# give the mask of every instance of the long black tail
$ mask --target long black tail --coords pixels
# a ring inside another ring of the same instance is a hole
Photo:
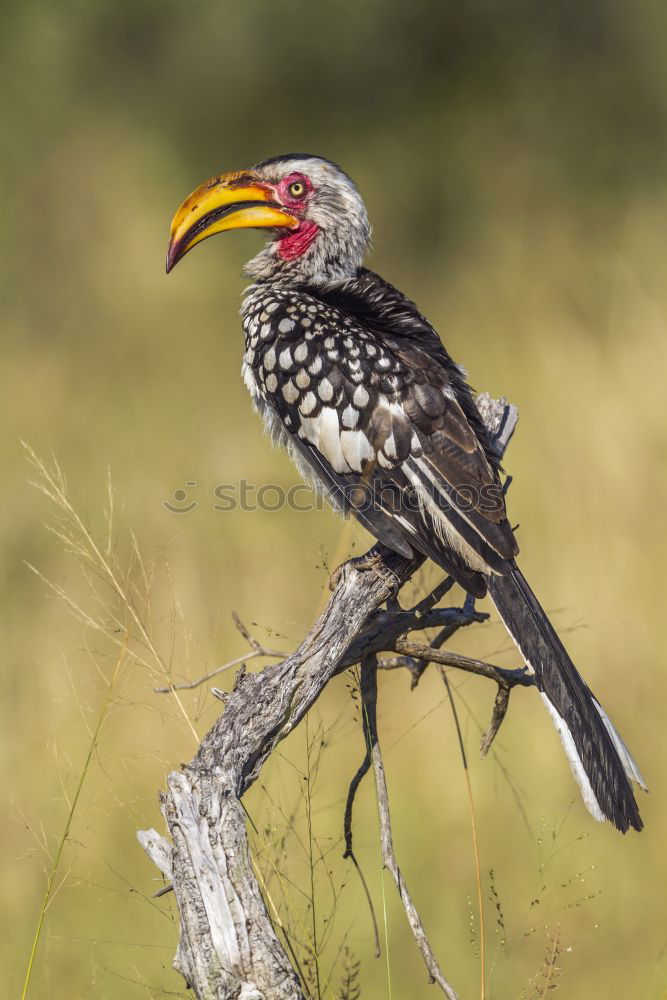
[[[646,788],[637,766],[621,738],[575,667],[546,615],[518,568],[514,568],[507,576],[491,576],[488,581],[490,595],[504,623],[530,670],[534,672],[537,686],[556,726],[585,803],[592,815],[599,820],[609,819],[624,834],[631,827],[639,831],[643,825],[633,793],[630,778]]]

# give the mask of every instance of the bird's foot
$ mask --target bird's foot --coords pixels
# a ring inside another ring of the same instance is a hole
[[[329,590],[334,591],[340,581],[343,570],[347,567],[363,572],[372,571],[383,581],[394,598],[400,590],[400,581],[397,575],[383,563],[381,550],[374,548],[364,555],[352,558],[341,564],[332,572],[329,582]]]

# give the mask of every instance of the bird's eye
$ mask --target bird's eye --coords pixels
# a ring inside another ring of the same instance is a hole
[[[288,193],[292,198],[297,199],[303,198],[306,192],[306,187],[304,183],[300,181],[293,181],[288,187]]]

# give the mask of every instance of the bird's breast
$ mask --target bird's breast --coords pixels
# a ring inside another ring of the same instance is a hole
[[[256,286],[246,298],[242,309],[245,338],[243,378],[256,404],[260,399],[281,422],[287,433],[313,447],[338,474],[360,473],[377,461],[387,467],[399,458],[395,436],[402,426],[395,411],[404,388],[404,375],[398,360],[373,332],[360,325],[355,318],[309,295],[289,289]],[[276,441],[275,429],[269,427],[270,436]]]

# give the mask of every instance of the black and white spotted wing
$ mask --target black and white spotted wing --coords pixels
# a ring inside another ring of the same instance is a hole
[[[245,380],[272,433],[282,442],[307,478],[314,479],[337,506],[350,510],[384,543],[409,557],[415,550],[434,559],[474,595],[488,591],[552,715],[586,805],[596,819],[609,818],[620,830],[641,829],[642,823],[629,781],[643,781],[630,752],[575,668],[549,620],[513,560],[518,548],[506,517],[497,463],[463,375],[445,351],[435,332],[407,299],[371,272],[361,271],[356,278],[325,290],[256,285],[249,291],[243,309],[246,334]]]
[[[278,418],[289,436],[286,442],[302,468],[305,462],[338,506],[351,510],[376,537],[404,555],[411,555],[414,549],[434,559],[459,578],[469,590],[484,591],[483,579],[471,580],[479,573],[504,572],[517,549],[505,512],[497,467],[466,384],[432,329],[408,301],[370,272],[327,293],[254,286],[243,306],[247,348],[243,374],[250,389]],[[373,310],[372,281],[381,282],[382,309]],[[363,303],[363,312],[355,309],[355,302]]]

